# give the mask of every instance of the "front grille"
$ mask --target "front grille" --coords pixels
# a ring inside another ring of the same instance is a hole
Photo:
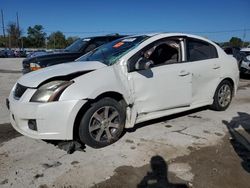
[[[28,88],[24,86],[18,83],[17,83],[16,87],[14,91],[14,98],[18,100],[18,99],[22,98],[21,97],[27,89]]]

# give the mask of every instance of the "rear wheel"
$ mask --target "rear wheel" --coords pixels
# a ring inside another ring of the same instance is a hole
[[[94,102],[86,112],[82,118],[79,128],[79,136],[81,141],[89,146],[96,148],[104,147],[113,143],[119,139],[123,132],[125,123],[125,108],[121,105],[123,104],[111,98],[103,98],[95,103]]]
[[[221,82],[217,88],[214,97],[214,101],[211,107],[213,109],[218,111],[222,111],[226,110],[229,106],[231,102],[233,93],[233,87],[231,83],[229,81],[225,80]]]

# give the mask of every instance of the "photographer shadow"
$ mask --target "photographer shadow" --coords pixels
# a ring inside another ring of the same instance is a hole
[[[246,172],[250,173],[250,116],[248,113],[242,112],[238,112],[238,116],[233,118],[230,122],[224,120],[222,121],[227,127],[231,137],[230,141],[234,149],[237,154],[242,160],[241,164],[245,171],[248,171]]]
[[[167,172],[168,174],[168,167],[164,159],[160,156],[154,156],[153,158],[152,156],[150,163],[152,171],[148,172],[147,174],[137,186],[137,188],[186,188],[189,187],[185,184],[174,184],[169,182]]]

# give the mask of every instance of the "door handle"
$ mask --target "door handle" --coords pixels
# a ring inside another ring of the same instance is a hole
[[[182,70],[179,74],[179,76],[184,77],[182,76],[186,76],[190,74],[191,73],[184,70]]]
[[[222,66],[218,65],[214,65],[213,68],[214,70],[215,68],[215,70],[220,68]]]

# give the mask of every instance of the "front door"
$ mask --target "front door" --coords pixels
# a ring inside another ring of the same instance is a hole
[[[191,102],[192,92],[192,74],[191,74],[187,63],[176,63],[178,64],[165,65],[154,67],[148,70],[137,71],[131,73],[132,81],[133,81],[135,105],[137,110],[139,114],[147,113],[164,110],[176,108],[189,106]]]
[[[142,114],[171,109],[190,106],[191,102],[192,92],[192,74],[188,64],[183,62],[182,47],[183,47],[181,39],[174,38],[176,39],[170,38],[172,39],[163,39],[154,43],[149,45],[151,47],[144,47],[146,48],[137,54],[142,54],[155,64],[154,66],[146,70],[132,71],[129,73],[131,78],[132,86],[133,90],[134,104],[136,108],[139,115]],[[133,59],[136,61],[136,58]]]

